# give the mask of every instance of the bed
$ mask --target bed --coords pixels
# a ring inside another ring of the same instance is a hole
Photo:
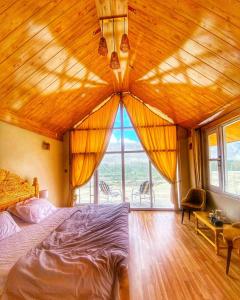
[[[120,205],[88,205],[83,207],[65,208],[59,208],[49,217],[37,224],[26,223],[15,217],[16,222],[22,230],[6,239],[0,241],[0,294],[3,299],[75,299],[90,300],[101,299],[114,299],[129,300],[128,275],[128,217],[129,207],[126,203]],[[32,185],[16,175],[0,169],[0,210],[5,210],[16,202],[23,201],[30,197],[38,195],[39,189],[36,177]]]

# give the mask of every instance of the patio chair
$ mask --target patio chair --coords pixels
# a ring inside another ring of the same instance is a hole
[[[120,196],[121,194],[120,190],[116,189],[111,189],[109,185],[104,181],[100,181],[99,184],[100,190],[106,197],[107,195],[107,201],[111,200],[110,199],[110,197],[112,198]]]
[[[142,197],[145,201],[146,196],[150,197],[151,194],[150,183],[149,181],[144,181],[140,186],[138,190],[136,191],[134,187],[132,190],[132,202],[134,198],[134,196],[139,196],[140,201],[140,205],[142,201]],[[153,201],[155,201],[155,197],[153,189],[152,188],[152,193]],[[153,184],[152,182],[152,186],[153,188]]]

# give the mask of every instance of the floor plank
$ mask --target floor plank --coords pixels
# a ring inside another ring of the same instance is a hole
[[[240,257],[236,254],[233,255],[229,277],[225,275],[225,268],[226,250],[220,250],[220,256],[217,256],[213,247],[202,237],[196,234],[194,228],[193,217],[190,223],[186,217],[185,225],[181,225],[180,218],[180,214],[172,212],[136,211],[131,211],[129,222],[130,236],[130,252],[129,275],[130,290],[131,300],[156,300],[167,299],[171,300],[180,299],[228,299],[235,300],[240,299]]]

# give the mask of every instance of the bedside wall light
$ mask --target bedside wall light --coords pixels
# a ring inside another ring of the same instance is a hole
[[[50,150],[50,143],[43,141],[42,144],[42,149],[46,150]]]

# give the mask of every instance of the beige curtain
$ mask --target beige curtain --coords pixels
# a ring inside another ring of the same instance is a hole
[[[161,117],[152,111],[143,103],[129,95],[125,96],[123,101],[130,118],[142,144],[150,159],[154,165],[157,169],[162,175],[172,186],[172,200],[176,209],[177,205],[177,196],[176,177],[177,155],[177,147],[176,126],[165,120]]]
[[[113,125],[118,107],[119,103],[119,96],[114,96],[98,110],[93,113],[89,116],[75,129],[71,131],[71,175],[72,173],[71,180],[72,188],[80,187],[89,181],[95,170],[101,161],[104,154],[108,145]]]
[[[202,160],[201,141],[201,130],[199,129],[193,129],[191,130],[192,142],[193,159],[194,169],[195,185],[197,188],[201,188],[203,187],[202,172]]]

